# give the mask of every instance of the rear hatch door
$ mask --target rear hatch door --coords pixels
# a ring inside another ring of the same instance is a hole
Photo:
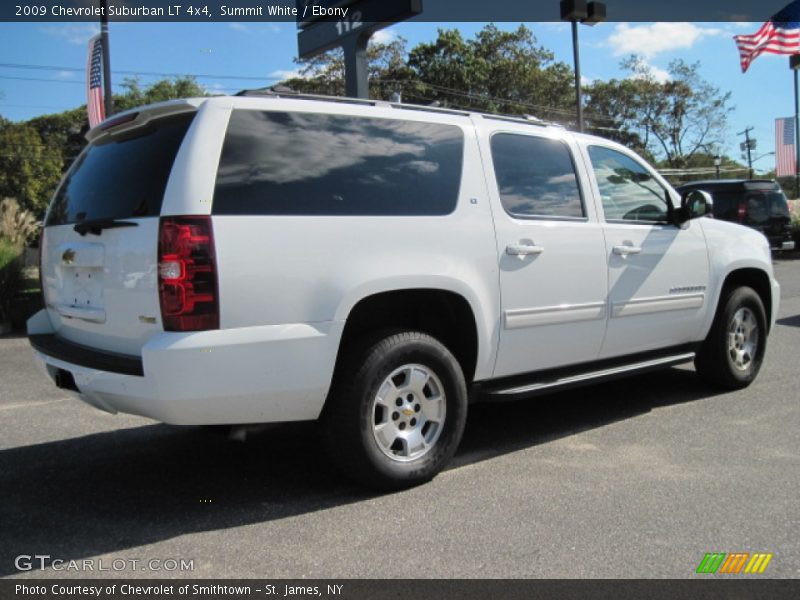
[[[157,273],[159,217],[166,187],[178,151],[195,114],[194,107],[183,105],[164,112],[164,108],[121,116],[117,127],[106,125],[107,131],[90,131],[91,142],[71,167],[56,193],[46,216],[42,247],[42,280],[47,312],[59,337],[88,347],[137,356],[147,339],[161,328]]]

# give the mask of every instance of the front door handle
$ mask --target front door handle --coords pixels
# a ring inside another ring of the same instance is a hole
[[[542,254],[544,251],[544,247],[536,245],[522,244],[512,244],[507,246],[506,251],[507,254],[513,256],[522,256]]]
[[[638,254],[642,252],[642,247],[623,245],[618,245],[613,247],[613,253],[620,256],[625,257],[632,254]]]

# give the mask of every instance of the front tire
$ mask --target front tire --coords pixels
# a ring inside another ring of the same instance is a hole
[[[761,367],[766,347],[767,328],[765,308],[758,294],[750,286],[723,289],[723,296],[712,327],[695,360],[695,365],[700,376],[713,385],[731,390],[746,388],[754,381]]]
[[[382,490],[397,490],[427,482],[445,467],[455,453],[463,433],[467,411],[467,389],[462,369],[450,351],[436,339],[422,332],[406,331],[400,333],[380,335],[356,345],[343,359],[336,373],[331,393],[322,415],[323,437],[330,458],[343,474],[367,486]]]

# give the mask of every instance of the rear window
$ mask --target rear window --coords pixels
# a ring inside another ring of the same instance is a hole
[[[432,123],[336,115],[236,110],[231,116],[218,171],[212,213],[220,215],[445,215],[453,211],[458,200],[463,159],[463,133],[459,127]]]
[[[773,218],[790,218],[788,204],[785,196],[782,192],[774,191],[753,191],[727,192],[711,192],[714,204],[713,211],[715,217],[726,220],[736,221],[740,220],[740,207],[744,212],[741,217],[746,223],[758,224],[764,223]]]
[[[785,196],[782,192],[774,192],[768,194],[770,206],[770,216],[775,217],[783,217],[790,218],[788,202]]]
[[[147,126],[123,136],[105,139],[89,145],[72,166],[53,200],[45,225],[57,225],[99,219],[118,219],[159,215],[166,186],[176,155],[194,115],[190,113],[156,120]]]

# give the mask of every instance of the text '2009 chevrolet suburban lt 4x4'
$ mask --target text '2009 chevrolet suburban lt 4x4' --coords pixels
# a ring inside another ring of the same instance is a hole
[[[261,95],[194,99],[156,104],[116,116],[87,133],[90,143],[63,179],[47,212],[42,245],[42,280],[46,307],[27,323],[36,359],[56,384],[104,411],[131,413],[174,424],[235,424],[319,420],[333,461],[351,478],[388,490],[428,481],[448,463],[460,442],[470,401],[526,398],[555,389],[693,361],[702,377],[728,389],[751,384],[762,364],[767,335],[777,313],[779,293],[765,236],[744,226],[700,217],[711,210],[709,195],[696,190],[681,198],[643,159],[616,143],[528,120],[380,102]]]

